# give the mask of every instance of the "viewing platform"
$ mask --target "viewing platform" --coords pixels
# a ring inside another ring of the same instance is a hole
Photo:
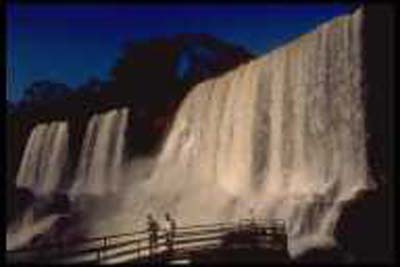
[[[92,238],[76,243],[62,243],[45,245],[6,252],[6,263],[37,263],[66,264],[70,263],[99,264],[130,263],[134,265],[158,265],[227,263],[231,264],[252,263],[258,264],[265,263],[289,263],[290,259],[287,248],[287,235],[284,220],[257,220],[245,219],[237,222],[218,223],[177,227],[173,241],[173,248],[167,246],[167,241],[165,237],[165,232],[161,231],[156,247],[151,250],[149,240],[149,231],[144,231]]]

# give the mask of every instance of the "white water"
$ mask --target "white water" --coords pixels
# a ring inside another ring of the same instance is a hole
[[[186,98],[181,106],[150,179],[139,186],[132,187],[130,195],[126,195],[125,214],[104,226],[103,230],[113,227],[130,229],[135,220],[144,219],[147,212],[152,212],[161,217],[165,211],[172,212],[181,224],[235,220],[249,215],[249,210],[253,208],[257,216],[265,218],[281,218],[287,221],[290,254],[295,257],[311,247],[332,246],[335,242],[333,233],[344,203],[356,197],[357,193],[375,187],[367,175],[364,118],[364,112],[361,101],[362,83],[362,45],[361,41],[362,15],[360,10],[355,15],[340,17],[329,23],[325,23],[312,32],[268,54],[221,77],[207,81],[195,87]],[[132,214],[128,221],[126,213]]]
[[[83,194],[101,196],[117,192],[124,200],[119,207],[105,208],[108,203],[100,204],[104,211],[93,215],[93,226],[89,235],[101,235],[135,230],[144,227],[145,214],[152,211],[157,217],[168,211],[175,215],[179,224],[194,224],[238,219],[249,215],[249,209],[254,209],[256,215],[265,218],[281,218],[286,220],[289,234],[289,248],[291,256],[297,256],[309,248],[334,245],[333,232],[344,203],[355,198],[358,192],[374,188],[374,183],[367,177],[364,119],[364,112],[361,101],[362,83],[362,12],[358,11],[353,15],[340,17],[329,23],[325,23],[312,32],[272,52],[221,77],[204,82],[195,87],[186,98],[178,112],[171,131],[153,169],[153,159],[138,159],[124,165],[122,159],[128,110],[113,110],[103,114],[94,115],[89,122],[82,148],[75,182],[69,194],[74,197]],[[21,185],[32,186],[34,180],[30,170],[42,166],[38,156],[48,129],[40,124],[32,133],[27,146],[18,179]],[[35,188],[51,188],[38,183]],[[46,153],[53,153],[51,148]]]
[[[62,177],[62,171],[67,159],[68,149],[68,127],[66,122],[53,122],[48,124],[40,124],[33,129],[27,142],[17,177],[17,187],[25,187],[30,189],[37,195],[45,195],[55,191]]]
[[[75,196],[83,194],[90,194],[100,196],[106,195],[108,193],[117,193],[121,182],[121,174],[126,124],[127,126],[128,109],[123,109],[119,110],[114,110],[101,114],[94,115],[90,120],[86,132],[76,175],[75,183],[70,192],[71,196]]]
[[[88,124],[79,160],[77,173],[72,187],[68,193],[71,200],[81,195],[93,195],[106,197],[108,193],[117,193],[123,186],[124,181],[120,180],[121,176],[125,135],[125,129],[127,124],[128,112],[127,108],[119,110],[114,110],[101,114],[94,115]],[[17,187],[25,187],[32,191],[36,197],[47,196],[53,193],[69,191],[65,188],[57,188],[62,178],[62,171],[65,166],[68,154],[68,135],[67,122],[54,122],[47,124],[40,124],[33,128],[24,151],[17,178]],[[33,220],[34,209],[32,205],[23,216],[22,222],[16,222],[8,227],[7,240],[7,249],[14,249],[29,242],[37,234],[46,232],[57,219],[59,215],[50,215],[39,219]],[[84,206],[86,203],[78,203]]]
[[[19,222],[11,227],[7,229],[6,240],[7,250],[17,249],[22,247],[28,243],[38,234],[47,232],[56,221],[59,217],[59,215],[53,214],[45,217],[38,221],[34,221],[34,213],[33,208],[29,208],[25,214],[21,222]]]
[[[46,124],[41,124],[33,128],[27,142],[17,176],[16,183],[17,187],[23,187],[28,189],[38,198],[47,196],[57,191],[62,178],[62,172],[67,160],[68,150],[68,126],[66,122],[54,122]],[[15,249],[24,245],[29,242],[35,235],[46,232],[53,224],[59,216],[54,214],[34,220],[34,203],[30,203],[31,205],[23,216],[21,221],[17,221],[13,225],[7,226],[7,249]]]

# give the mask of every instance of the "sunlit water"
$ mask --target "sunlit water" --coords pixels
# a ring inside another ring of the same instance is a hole
[[[16,180],[17,187],[25,187],[31,189],[35,194],[42,195],[47,194],[54,191],[59,184],[62,174],[63,167],[67,160],[68,148],[68,127],[66,122],[53,122],[48,124],[40,124],[33,129],[28,140]]]
[[[184,100],[177,114],[171,130],[159,155],[155,158],[134,159],[130,162],[123,162],[123,148],[125,143],[128,111],[124,108],[93,116],[88,124],[74,184],[70,191],[71,199],[86,193],[103,197],[106,204],[108,194],[117,194],[123,199],[113,208],[100,209],[92,215],[93,223],[90,235],[108,234],[129,231],[144,227],[145,215],[150,212],[160,218],[167,210],[177,218],[178,224],[192,224],[239,219],[248,216],[251,208],[260,218],[280,218],[286,220],[289,238],[289,251],[292,256],[297,256],[309,248],[334,245],[333,233],[344,203],[354,198],[358,192],[374,188],[374,183],[367,176],[364,112],[361,98],[362,88],[362,14],[360,10],[352,15],[339,17],[294,41],[224,75],[197,85]],[[41,164],[39,154],[51,159],[55,165],[63,163],[56,160],[63,157],[63,131],[54,126],[39,125],[33,131],[26,147],[18,178],[19,185],[34,185],[32,171]],[[44,171],[45,178],[35,190],[50,190],[51,180]],[[54,144],[44,148],[48,138]]]
[[[118,188],[120,183],[125,136],[125,129],[127,125],[128,109],[122,109],[120,110],[113,110],[103,114],[94,115],[90,120],[87,128],[81,153],[75,182],[71,190],[71,195],[74,196],[82,194],[104,195],[110,192],[118,193]]]

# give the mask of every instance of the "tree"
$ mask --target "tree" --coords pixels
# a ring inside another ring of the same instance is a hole
[[[162,111],[172,101],[180,100],[193,85],[208,78],[217,76],[251,59],[252,55],[242,48],[224,42],[207,34],[181,34],[170,38],[158,38],[142,42],[128,42],[123,47],[121,56],[111,71],[112,83],[111,87],[117,95],[117,98],[123,100],[130,99],[134,107],[143,108],[149,110]]]
[[[104,89],[104,82],[101,81],[98,77],[94,76],[92,76],[84,83],[77,88],[77,91],[84,92],[88,92],[95,93],[100,91]]]
[[[71,92],[71,90],[68,86],[63,83],[55,82],[47,80],[40,80],[42,81],[33,82],[25,91],[23,97],[23,101],[29,103],[37,103],[35,104],[47,103],[55,100],[59,100],[63,98]]]
[[[123,99],[130,99],[134,105],[152,109],[167,101],[174,92],[176,85],[174,69],[174,65],[178,50],[169,42],[164,39],[157,39],[141,43],[127,43],[123,50],[122,57],[118,60],[116,65],[111,71],[113,85],[113,89],[118,93],[118,98]]]

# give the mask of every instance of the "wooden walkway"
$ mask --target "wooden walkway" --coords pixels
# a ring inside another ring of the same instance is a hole
[[[99,237],[87,239],[77,243],[61,243],[45,245],[6,252],[6,263],[57,263],[66,264],[70,263],[99,264],[130,263],[139,265],[150,264],[171,263],[184,260],[194,263],[219,262],[231,262],[243,259],[247,262],[259,258],[265,261],[271,260],[280,262],[288,259],[287,248],[287,239],[284,222],[280,220],[257,220],[257,221],[246,219],[238,222],[216,223],[212,224],[177,227],[176,232],[173,251],[167,251],[164,235],[161,236],[156,250],[151,254],[148,238],[148,232],[144,231]],[[238,258],[234,255],[242,255]]]

